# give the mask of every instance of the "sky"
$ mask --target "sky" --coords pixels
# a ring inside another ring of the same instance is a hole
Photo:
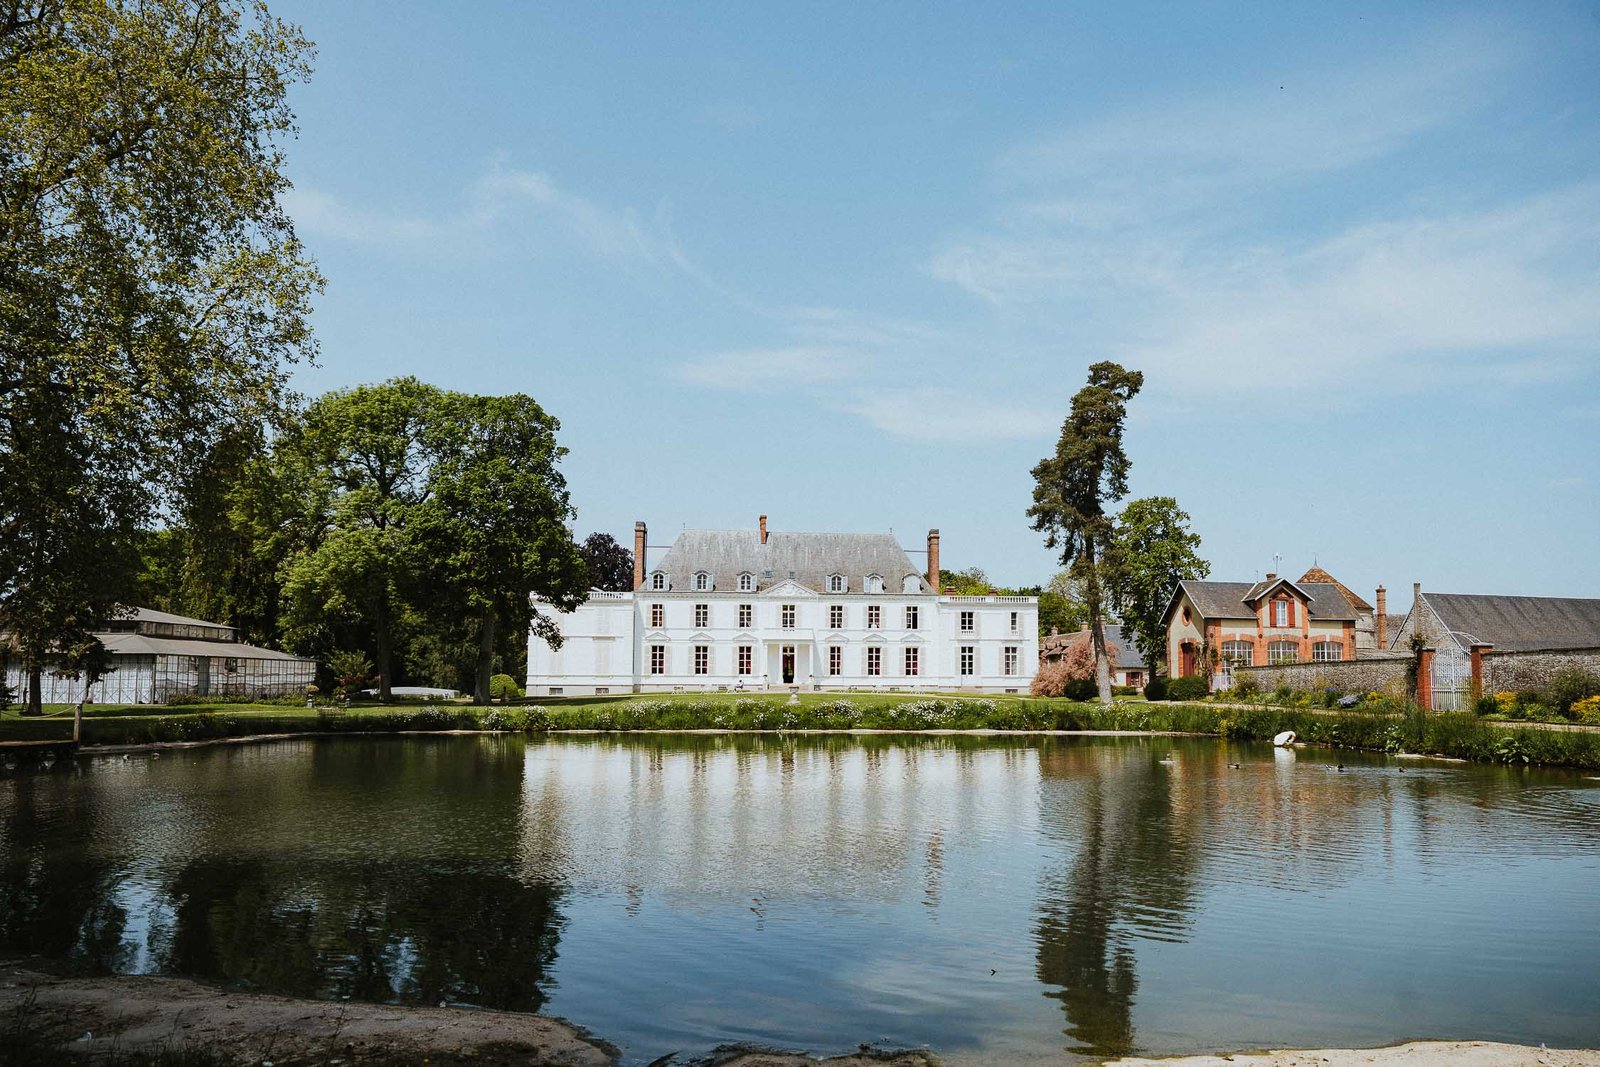
[[[663,547],[684,527],[752,527],[764,512],[775,529],[893,531],[910,550],[939,527],[945,568],[980,567],[1001,584],[1045,583],[1059,564],[1027,521],[1032,466],[1049,453],[1090,363],[1111,358],[1146,375],[1126,424],[1132,496],[1172,495],[1190,515],[1215,579],[1243,580],[1320,565],[1366,596],[1381,582],[1404,611],[1413,581],[1432,591],[1600,596],[1600,3],[621,5],[273,1],[318,44],[313,79],[292,92],[301,134],[288,148],[290,215],[329,280],[313,316],[322,354],[293,380],[306,395],[407,374],[458,391],[529,394],[560,420],[578,534],[604,530],[628,545],[637,519]]]

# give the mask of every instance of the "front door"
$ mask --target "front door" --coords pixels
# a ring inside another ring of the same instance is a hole
[[[783,684],[790,685],[794,683],[796,658],[795,646],[785,644],[781,651],[781,676]]]
[[[1196,647],[1191,642],[1184,642],[1180,648],[1180,676],[1186,677],[1196,674]]]

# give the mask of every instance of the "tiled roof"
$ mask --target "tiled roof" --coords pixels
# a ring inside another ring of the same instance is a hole
[[[1115,662],[1118,669],[1138,669],[1146,666],[1131,635],[1125,633],[1119,624],[1108,624],[1105,628],[1105,639],[1116,648]],[[1090,634],[1086,629],[1051,635],[1042,640],[1041,647],[1044,653],[1063,652],[1073,645],[1090,640]]]
[[[1374,610],[1373,606],[1326,571],[1318,566],[1314,566],[1305,573],[1299,580],[1299,584],[1311,583],[1333,585],[1340,591],[1355,610],[1369,612]]]
[[[918,592],[932,591],[892,533],[843,533],[770,531],[764,545],[757,530],[683,530],[666,554],[649,566],[647,573],[665,572],[673,591],[691,591],[693,575],[703,571],[713,576],[715,592],[735,591],[740,573],[753,574],[758,592],[792,577],[796,583],[818,592],[826,592],[825,580],[835,573],[844,577],[846,592],[862,593],[867,576],[881,576],[886,594],[901,594],[905,577],[916,575]]]
[[[1600,647],[1600,599],[1562,598],[1433,593],[1423,592],[1423,597],[1430,610],[1464,648],[1474,643],[1488,643],[1498,650],[1538,650]]]
[[[1198,608],[1202,617],[1210,619],[1250,619],[1256,616],[1248,602],[1258,597],[1280,582],[1292,585],[1307,596],[1311,618],[1322,620],[1354,621],[1355,613],[1349,602],[1335,585],[1316,583],[1289,583],[1282,578],[1271,582],[1248,583],[1204,581],[1182,581],[1180,588]]]

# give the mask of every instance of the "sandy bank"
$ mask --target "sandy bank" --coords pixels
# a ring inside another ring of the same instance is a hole
[[[1193,1056],[1164,1059],[1127,1058],[1110,1061],[1106,1067],[1600,1067],[1600,1050],[1562,1050],[1476,1041],[1420,1041],[1376,1049],[1275,1050],[1219,1056]]]
[[[141,976],[60,979],[16,963],[0,965],[0,1011],[9,1021],[22,1009],[30,1033],[88,1057],[146,1049],[201,1049],[226,1063],[293,1065],[319,1063],[479,1065],[485,1067],[608,1067],[618,1059],[616,1049],[563,1019],[529,1014],[460,1008],[419,1007],[319,1001],[259,994],[233,993],[181,979]],[[864,1053],[819,1060],[796,1054],[726,1050],[703,1061],[727,1067],[934,1067],[938,1060],[921,1053]]]

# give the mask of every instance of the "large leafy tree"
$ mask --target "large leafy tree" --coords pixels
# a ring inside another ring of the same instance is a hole
[[[1103,360],[1090,366],[1087,384],[1074,395],[1054,454],[1040,461],[1031,471],[1035,480],[1034,503],[1028,510],[1034,530],[1044,531],[1046,547],[1060,549],[1060,562],[1079,583],[1087,609],[1097,666],[1096,679],[1101,702],[1109,704],[1112,696],[1108,652],[1104,633],[1105,609],[1101,555],[1110,538],[1113,524],[1104,507],[1125,495],[1130,464],[1122,445],[1127,403],[1142,387],[1143,374]]]
[[[301,649],[327,652],[336,644],[338,632],[356,629],[370,633],[380,699],[390,698],[398,626],[424,571],[410,527],[431,494],[430,480],[440,438],[435,429],[447,401],[443,392],[409,377],[385,383],[332,392],[316,400],[278,443],[274,457],[280,483],[299,485],[299,510],[289,523],[297,530],[297,544],[283,566],[285,629],[292,643]]]
[[[565,481],[556,465],[567,452],[556,444],[558,422],[529,397],[520,394],[500,397],[446,394],[427,433],[435,458],[426,502],[418,509],[414,529],[416,544],[429,561],[429,587],[435,615],[438,607],[452,607],[477,630],[477,654],[474,675],[474,700],[489,703],[499,634],[528,632],[531,627],[547,640],[561,640],[552,618],[534,607],[535,600],[559,611],[572,611],[585,599],[590,579],[580,550],[566,525],[574,515]]]
[[[1054,576],[1048,585],[1037,592],[1039,625],[1041,635],[1054,632],[1067,633],[1080,629],[1088,620],[1088,615],[1081,591],[1081,584],[1069,571],[1063,570]]]
[[[1210,565],[1197,553],[1202,539],[1189,528],[1190,518],[1172,497],[1157,496],[1129,501],[1117,518],[1105,553],[1106,591],[1109,603],[1132,635],[1154,679],[1166,636],[1161,620],[1178,581],[1206,578]]]
[[[591,588],[608,591],[627,592],[633,589],[633,553],[608,533],[596,532],[591,534],[578,546],[589,576],[588,580]]]
[[[181,496],[182,479],[227,431],[257,424],[277,409],[289,363],[313,354],[308,301],[321,284],[279,203],[285,188],[281,141],[294,131],[286,88],[306,75],[310,47],[298,30],[256,7],[228,0],[8,0],[0,4],[0,625],[30,669],[29,710],[38,710],[40,663],[49,650],[79,647],[130,586],[133,544],[161,507]]]

